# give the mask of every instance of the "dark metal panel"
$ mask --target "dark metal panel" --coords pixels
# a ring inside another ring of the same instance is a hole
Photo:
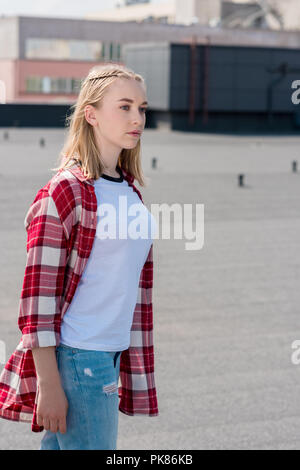
[[[256,64],[249,65],[243,64],[245,65],[238,64],[235,68],[234,72],[235,74],[235,88],[242,90],[245,89],[250,89],[265,90],[268,84],[270,79],[270,75],[265,68],[260,65]]]
[[[266,93],[265,90],[253,89],[235,89],[234,93],[235,97],[235,102],[234,111],[266,111],[267,109]]]
[[[70,106],[62,104],[57,105],[39,104],[0,104],[0,126],[5,127],[65,127],[65,120],[70,111]]]
[[[189,91],[188,87],[184,86],[173,86],[170,90],[173,109],[186,111],[188,109],[189,99]]]
[[[261,66],[269,65],[271,62],[271,49],[258,47],[257,48],[247,47],[236,47],[236,53],[235,51],[236,59],[236,64],[258,64]]]
[[[272,108],[274,112],[282,112],[287,111],[296,112],[300,109],[300,105],[296,105],[292,102],[291,97],[292,92],[291,94],[286,90],[278,90],[276,87],[273,97],[273,104]]]
[[[215,63],[210,65],[209,70],[209,87],[212,88],[230,88],[230,89],[234,88],[235,84],[234,67],[230,64],[219,64]]]
[[[208,109],[211,111],[232,111],[232,110],[234,106],[234,93],[233,89],[224,89],[218,88],[220,89],[215,89],[211,90],[208,96]]]
[[[291,98],[293,91],[291,85],[294,80],[300,80],[300,49],[288,50],[278,48],[219,46],[210,46],[207,71],[208,86],[205,92],[204,87],[204,45],[197,45],[197,56],[195,102],[195,111],[203,112],[204,98],[204,93],[206,93],[208,111],[247,112],[296,112],[297,106],[292,103]],[[190,64],[190,45],[186,44],[172,45],[170,84],[170,110],[182,110],[189,111]],[[287,72],[285,76],[282,72],[282,64],[287,64]],[[293,71],[293,67],[299,70],[299,72]]]
[[[270,61],[270,65],[275,66],[283,62],[287,62],[291,65],[298,66],[300,65],[300,50],[296,49],[271,49],[270,54],[271,58]]]
[[[210,63],[213,64],[234,64],[236,61],[236,53],[235,48],[231,47],[221,46],[211,46],[210,49]]]

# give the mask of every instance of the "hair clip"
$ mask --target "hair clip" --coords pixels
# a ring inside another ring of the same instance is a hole
[[[89,78],[88,80],[92,80],[99,79],[108,78],[114,76],[118,77],[118,75],[116,74],[111,74],[113,75],[108,75],[104,76],[96,77]]]

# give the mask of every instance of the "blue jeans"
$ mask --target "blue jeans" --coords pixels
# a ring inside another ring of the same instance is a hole
[[[60,344],[56,349],[56,357],[62,385],[68,402],[68,409],[66,419],[66,433],[46,431],[41,441],[40,450],[116,450],[117,443],[119,403],[118,390],[121,351],[112,352],[80,349]]]

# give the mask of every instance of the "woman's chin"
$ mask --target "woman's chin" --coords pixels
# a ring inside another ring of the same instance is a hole
[[[127,149],[131,149],[135,148],[138,142],[131,142],[133,143],[128,143],[124,144],[123,148]]]

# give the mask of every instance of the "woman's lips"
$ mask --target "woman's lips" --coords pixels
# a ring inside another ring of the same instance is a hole
[[[127,133],[130,135],[135,137],[139,137],[141,135],[138,133]]]

